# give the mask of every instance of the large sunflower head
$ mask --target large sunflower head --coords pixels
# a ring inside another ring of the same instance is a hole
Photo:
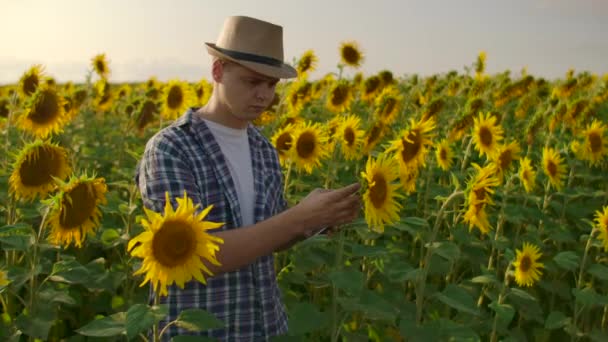
[[[313,50],[306,50],[300,58],[297,63],[296,69],[299,77],[305,78],[309,73],[315,70],[318,59]]]
[[[605,251],[608,251],[608,206],[604,206],[602,211],[595,211],[595,228],[599,233],[599,238],[603,246]]]
[[[606,129],[605,125],[597,120],[593,120],[582,133],[582,135],[584,142],[579,150],[583,160],[587,160],[592,166],[601,163],[608,153],[608,141],[604,133]]]
[[[105,195],[107,191],[105,179],[101,178],[88,177],[85,175],[78,177],[74,177],[67,183],[62,186],[59,193],[55,197],[53,201],[54,203],[50,215],[49,224],[51,228],[50,239],[53,244],[68,246],[73,242],[76,247],[81,247],[87,234],[92,234],[99,225],[101,214],[100,205],[107,203]]]
[[[328,138],[326,133],[318,123],[306,123],[297,127],[293,134],[293,144],[290,157],[294,162],[297,169],[304,170],[308,173],[312,173],[314,167],[321,165],[321,160],[329,154],[326,145]]]
[[[376,99],[375,104],[375,110],[374,114],[378,120],[382,120],[385,124],[389,125],[393,123],[397,117],[401,110],[403,103],[403,96],[399,94],[398,90],[393,87],[385,87],[381,93]]]
[[[41,84],[44,77],[44,68],[40,65],[34,65],[27,71],[22,75],[19,81],[19,87],[18,85],[19,92],[25,99],[35,93],[39,85]]]
[[[110,71],[109,64],[107,59],[105,53],[102,53],[97,55],[93,57],[91,61],[93,70],[95,72],[99,75],[100,78],[104,78],[105,79],[109,77]]]
[[[564,180],[566,176],[566,166],[563,157],[561,157],[558,151],[552,148],[544,147],[543,150],[543,170],[545,174],[549,178],[550,184],[556,189],[560,191],[563,187]]]
[[[340,47],[340,54],[342,63],[349,66],[356,68],[360,67],[363,61],[364,57],[362,52],[357,43],[353,41],[349,41],[347,42],[343,42]]]
[[[475,144],[475,148],[483,155],[490,157],[494,156],[498,151],[498,147],[503,137],[503,129],[497,122],[497,118],[489,113],[485,114],[480,113],[479,117],[474,119],[473,137],[472,137]]]
[[[435,149],[435,153],[438,164],[442,170],[447,171],[450,169],[453,163],[454,153],[452,149],[448,140],[443,138],[439,143],[436,144]]]
[[[361,119],[354,115],[348,115],[337,130],[340,141],[341,150],[346,160],[351,160],[361,158],[360,148],[363,140],[364,131],[360,129],[359,130]]]
[[[531,160],[525,156],[524,158],[520,160],[519,176],[520,180],[524,186],[526,192],[529,193],[533,191],[535,187],[536,177],[536,172],[533,168],[531,164]]]
[[[278,129],[271,139],[272,143],[275,147],[278,153],[281,165],[284,165],[290,156],[293,144],[294,125],[289,124],[285,126]]]
[[[396,181],[398,177],[397,167],[393,159],[384,154],[380,154],[375,160],[370,157],[367,162],[365,170],[361,174],[367,185],[363,198],[365,209],[365,218],[367,223],[372,230],[383,233],[385,224],[391,224],[398,221],[400,217],[399,212],[402,207],[398,200],[403,196],[397,192],[399,185]]]
[[[164,87],[162,97],[162,108],[161,115],[168,120],[176,120],[192,103],[193,95],[189,86],[183,82],[178,80],[170,80]]]
[[[524,243],[522,250],[516,249],[516,259],[513,263],[513,267],[515,268],[515,280],[519,286],[532,286],[535,282],[539,281],[542,274],[540,269],[544,268],[544,264],[538,261],[542,255],[539,247],[529,243]]]
[[[435,136],[432,132],[435,128],[435,122],[433,118],[425,119],[423,118],[418,121],[410,118],[410,125],[409,129],[403,130],[399,136],[399,138],[392,141],[389,150],[396,152],[396,157],[399,161],[400,168],[418,168],[426,165],[425,160],[429,147],[433,144],[431,139]]]
[[[352,98],[352,91],[351,86],[347,80],[341,80],[334,83],[332,87],[329,91],[326,104],[328,109],[335,113],[341,113],[346,111],[349,109]]]
[[[492,162],[495,166],[497,174],[498,179],[502,181],[507,172],[509,172],[512,168],[513,161],[519,160],[521,151],[518,141],[512,141],[511,143],[504,145],[500,145],[497,150],[497,152],[492,158]]]
[[[18,155],[13,165],[13,171],[9,179],[10,187],[10,191],[17,199],[32,200],[37,196],[43,197],[55,188],[57,185],[54,178],[62,180],[68,177],[71,171],[68,160],[67,151],[63,148],[54,144],[38,140],[25,146]]]
[[[41,84],[37,89],[33,95],[28,100],[26,104],[25,109],[17,119],[16,123],[18,127],[29,132],[36,137],[45,138],[50,135],[60,132],[69,118],[65,114],[65,101],[63,97],[58,94],[55,88],[50,87],[45,84]]]
[[[130,240],[127,247],[131,255],[143,259],[142,267],[134,273],[134,275],[145,274],[145,278],[140,286],[150,282],[155,292],[167,296],[167,287],[175,283],[181,288],[193,278],[205,284],[206,280],[204,274],[212,275],[212,273],[203,262],[204,259],[214,265],[220,265],[216,257],[216,253],[219,249],[219,244],[223,243],[222,239],[206,232],[220,227],[224,224],[203,220],[211,210],[213,206],[209,206],[197,214],[200,205],[195,205],[185,192],[183,198],[175,198],[178,204],[176,210],[174,210],[167,192],[164,214],[152,212],[144,207],[147,218],[141,221],[145,231]]]

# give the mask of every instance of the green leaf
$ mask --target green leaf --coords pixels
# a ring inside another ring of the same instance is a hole
[[[352,255],[358,257],[371,257],[382,256],[386,255],[386,247],[382,246],[369,246],[357,244],[353,244],[351,248],[352,248]]]
[[[0,228],[0,241],[3,250],[10,250],[27,251],[35,242],[35,234],[33,230],[30,225],[23,223],[19,223],[12,225],[7,225]]]
[[[560,311],[551,311],[547,317],[547,318],[545,322],[545,328],[551,330],[560,328],[564,326],[570,322],[571,318],[566,316],[565,314]]]
[[[524,299],[532,301],[537,301],[536,297],[533,296],[527,292],[517,288],[511,288],[510,291],[510,293]]]
[[[390,267],[385,268],[386,275],[390,281],[397,282],[401,282],[405,281],[408,272],[412,271],[413,267],[408,263],[404,260],[397,261],[391,262]]]
[[[599,279],[604,281],[608,280],[608,267],[605,266],[600,264],[592,264],[587,270],[588,273]]]
[[[47,340],[49,332],[55,320],[55,312],[49,307],[46,306],[41,308],[34,314],[29,315],[21,314],[15,319],[16,326],[26,335],[44,340]]]
[[[342,290],[346,291],[350,293],[357,294],[362,290],[365,278],[364,274],[360,271],[352,269],[354,270],[340,270],[334,271],[328,274],[328,277],[336,287]]]
[[[87,336],[98,337],[109,337],[121,335],[126,333],[125,326],[126,316],[126,312],[120,312],[110,316],[104,317],[100,319],[93,320],[84,326],[76,330],[79,334]]]
[[[78,304],[75,298],[74,298],[68,293],[68,289],[66,287],[63,291],[59,290],[56,290],[50,287],[48,287],[38,293],[38,298],[43,301],[48,302],[53,302],[65,304],[70,306],[74,306]]]
[[[362,311],[367,318],[374,320],[383,320],[394,321],[398,311],[390,302],[375,292],[370,290],[364,290],[359,300],[359,306],[361,307]]]
[[[118,231],[115,229],[109,228],[105,228],[107,229],[104,229],[101,235],[101,242],[105,245],[110,246],[112,245],[120,239],[120,235]]]
[[[488,305],[491,309],[495,311],[497,316],[499,319],[502,326],[505,327],[510,323],[513,318],[515,314],[515,310],[511,305],[507,304],[499,304],[495,301]]]
[[[480,316],[480,313],[472,296],[465,290],[455,285],[449,284],[443,292],[435,294],[435,297],[445,304],[459,311],[471,314],[476,316]]]
[[[575,252],[571,251],[564,251],[566,252],[561,252],[552,259],[557,263],[557,265],[566,270],[571,271],[577,269],[580,265],[580,258]]]
[[[429,228],[429,224],[427,220],[423,218],[415,217],[406,217],[401,219],[401,222],[409,225],[414,226],[425,228]]]
[[[142,304],[135,304],[129,308],[126,314],[126,332],[128,339],[132,339],[140,333],[149,329],[156,323],[157,323],[165,317],[168,312],[168,306],[156,306],[152,307]]]
[[[85,283],[88,279],[89,275],[89,271],[82,265],[75,260],[67,260],[63,261],[59,261],[53,265],[52,275],[50,278],[50,280],[58,282],[63,282],[73,284],[78,284]]]
[[[190,331],[202,331],[210,329],[221,328],[225,326],[224,322],[218,319],[213,315],[205,310],[199,309],[189,309],[181,312],[176,321],[177,326],[186,329]]]
[[[311,303],[298,303],[289,311],[289,335],[298,335],[316,331],[323,329],[329,324],[329,314],[321,312]]]
[[[179,336],[175,336],[171,338],[171,342],[215,342],[218,340],[213,338],[204,336],[181,335],[180,335]]]
[[[488,284],[497,283],[498,281],[495,275],[493,274],[485,274],[487,275],[483,275],[477,276],[471,279],[471,282],[481,284]]]
[[[460,256],[460,251],[459,247],[455,244],[451,242],[445,241],[447,242],[435,242],[429,246],[434,249],[434,253],[446,259],[447,260],[455,262]]]
[[[600,295],[592,288],[586,288],[579,290],[573,287],[572,293],[575,297],[577,302],[581,305],[591,307],[595,306],[599,306],[608,304],[608,298],[604,296]]]

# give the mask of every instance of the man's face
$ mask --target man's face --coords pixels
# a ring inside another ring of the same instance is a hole
[[[221,77],[218,83],[221,98],[228,107],[232,115],[239,120],[250,121],[256,119],[272,102],[274,97],[276,85],[280,79],[265,76],[234,63],[228,62],[222,62],[221,70]]]

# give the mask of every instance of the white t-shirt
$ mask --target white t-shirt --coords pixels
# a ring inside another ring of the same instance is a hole
[[[220,147],[225,159],[235,186],[240,207],[243,226],[251,225],[255,223],[254,215],[255,199],[255,195],[251,156],[247,129],[235,129],[204,119],[205,122],[209,128]]]

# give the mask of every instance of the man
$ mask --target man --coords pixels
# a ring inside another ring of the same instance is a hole
[[[144,206],[161,213],[166,190],[173,199],[185,192],[203,207],[215,205],[205,220],[226,223],[221,229],[212,233],[224,239],[217,257],[222,266],[207,265],[215,275],[209,279],[206,286],[196,282],[187,283],[183,290],[173,286],[168,289],[169,295],[161,300],[170,306],[169,317],[161,325],[176,318],[181,310],[193,308],[204,308],[226,323],[225,328],[206,331],[206,335],[228,341],[262,341],[287,332],[287,319],[274,272],[273,252],[283,249],[325,227],[339,225],[354,220],[359,210],[358,183],[336,190],[315,190],[294,207],[287,209],[283,194],[283,180],[275,148],[250,123],[260,115],[273,99],[277,82],[282,78],[296,77],[296,70],[283,62],[282,27],[253,18],[238,16],[227,19],[216,43],[206,43],[208,51],[213,58],[212,71],[214,90],[208,103],[202,108],[192,108],[172,124],[158,133],[148,142],[137,176]],[[188,333],[172,325],[163,338]]]

